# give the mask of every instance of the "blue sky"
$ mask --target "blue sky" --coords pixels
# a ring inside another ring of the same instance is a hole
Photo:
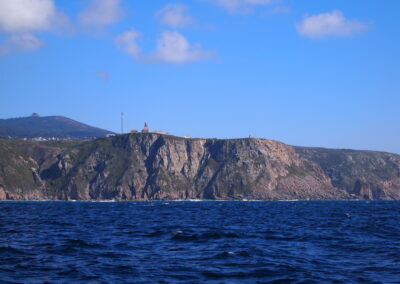
[[[400,20],[398,16],[400,1],[356,0],[349,1],[241,0],[142,1],[126,0],[1,0],[0,5],[0,118],[26,116],[36,111],[42,115],[63,115],[96,126],[115,131],[120,131],[120,113],[125,112],[125,130],[142,128],[144,121],[148,122],[151,129],[160,129],[181,136],[231,138],[252,136],[278,140],[293,145],[379,150],[400,153]]]

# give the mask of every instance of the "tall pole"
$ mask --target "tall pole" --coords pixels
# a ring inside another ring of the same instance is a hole
[[[123,134],[123,122],[124,114],[125,113],[121,112],[121,134]]]

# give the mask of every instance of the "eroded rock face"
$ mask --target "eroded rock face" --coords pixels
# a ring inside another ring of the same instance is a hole
[[[295,149],[303,159],[311,160],[319,165],[330,179],[333,186],[343,189],[354,197],[362,199],[379,200],[383,199],[394,200],[400,200],[400,156],[393,154],[380,152],[347,150],[338,150],[318,148],[307,148],[299,147]]]
[[[3,187],[0,187],[0,200],[7,200],[7,196],[5,192]]]
[[[20,141],[13,146],[6,142],[0,143],[0,148],[10,148],[7,158],[0,157],[0,183],[3,188],[4,194],[0,191],[0,198],[11,199],[89,200],[101,200],[210,199],[248,199],[265,200],[310,199],[315,200],[363,198],[370,199],[400,199],[399,156],[384,153],[357,151],[350,155],[341,153],[346,150],[333,150],[292,147],[279,142],[262,139],[234,139],[228,140],[206,139],[185,139],[166,135],[138,133],[68,145],[51,145]],[[18,176],[18,172],[23,172],[23,183],[13,182]],[[323,151],[334,151],[329,156]],[[368,153],[375,153],[371,158]],[[13,172],[12,176],[4,174]]]

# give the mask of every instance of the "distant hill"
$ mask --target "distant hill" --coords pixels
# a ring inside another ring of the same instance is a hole
[[[7,137],[18,138],[30,138],[41,137],[46,138],[50,137],[63,138],[76,138],[74,139],[104,137],[108,134],[112,134],[113,132],[87,125],[63,116],[53,116],[41,117],[34,113],[32,116],[28,117],[5,119],[0,119],[0,137],[7,138]]]

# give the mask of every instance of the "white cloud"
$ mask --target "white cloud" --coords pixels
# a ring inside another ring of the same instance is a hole
[[[203,50],[201,46],[198,44],[191,45],[188,41],[183,35],[175,31],[164,31],[158,41],[156,51],[153,57],[155,61],[170,63],[179,64],[197,61],[209,59],[212,55],[212,53]]]
[[[156,15],[160,22],[165,25],[177,28],[178,27],[183,27],[188,25],[193,22],[193,18],[188,14],[188,8],[186,5],[180,4],[169,4],[163,8],[156,13]]]
[[[150,55],[143,54],[136,40],[142,35],[134,29],[132,29],[114,38],[116,46],[137,60],[147,63],[152,63],[156,62],[176,64],[181,64],[209,59],[213,57],[213,53],[203,50],[199,44],[190,44],[188,40],[181,34],[175,31],[164,31],[161,35],[157,42],[156,50]]]
[[[7,33],[9,36],[0,46],[0,55],[6,55],[15,52],[23,52],[36,50],[44,46],[44,42],[36,37],[33,33],[40,31],[57,31],[61,28],[63,29],[69,27],[69,20],[67,16],[57,10],[54,0],[0,0],[0,31]]]
[[[115,38],[115,42],[118,48],[126,52],[130,55],[138,59],[141,54],[141,50],[136,41],[141,36],[139,32],[138,32],[134,29],[132,29],[120,35]]]
[[[255,7],[260,6],[265,6],[273,3],[276,0],[209,0],[212,2],[224,8],[230,12],[233,13],[247,13],[252,11]]]
[[[119,21],[123,16],[123,12],[121,6],[121,0],[91,0],[90,4],[87,10],[79,14],[78,18],[80,23],[84,26],[99,29],[115,23]]]
[[[296,25],[298,32],[302,35],[306,37],[313,38],[323,38],[329,36],[349,36],[354,34],[359,33],[368,29],[368,25],[364,23],[357,20],[352,20],[346,19],[341,11],[335,10],[330,13],[324,13],[316,15],[309,16],[304,18],[302,22]]]
[[[56,8],[55,4],[53,0],[0,0],[0,29],[5,32],[10,33],[19,33],[53,29],[62,25],[65,25],[68,20],[66,15],[59,13]]]
[[[33,51],[40,48],[44,46],[44,42],[39,39],[33,35],[31,34],[16,34],[9,37],[4,43],[0,45],[0,55],[6,55],[12,52],[24,52]]]

